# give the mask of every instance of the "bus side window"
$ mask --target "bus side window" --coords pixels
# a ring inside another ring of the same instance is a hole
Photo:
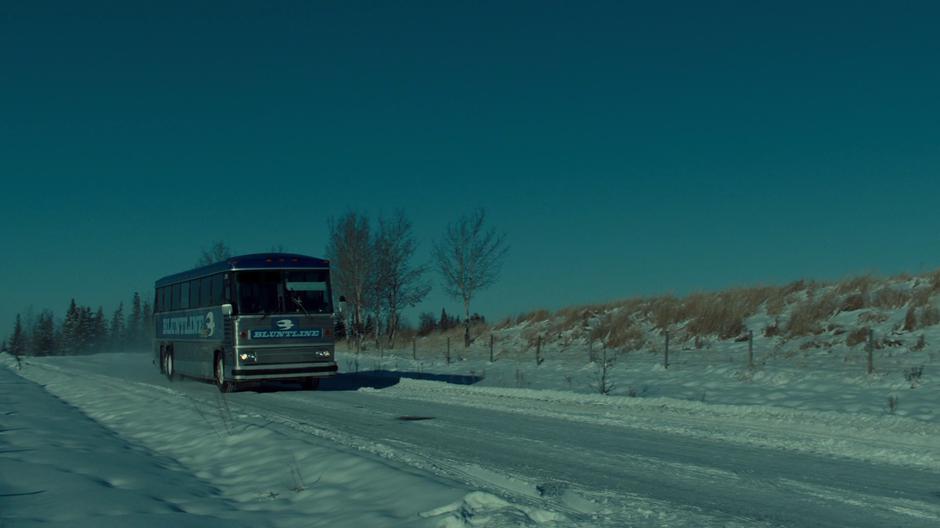
[[[219,294],[218,292],[221,303],[232,303],[234,296],[229,288],[233,287],[227,274],[223,275],[221,274],[216,277]]]
[[[211,277],[211,298],[210,303],[213,305],[219,305],[223,304],[222,297],[222,288],[223,282],[221,273]]]
[[[190,280],[190,293],[189,308],[199,308],[200,294],[200,280]]]
[[[211,283],[209,277],[205,277],[197,281],[200,283],[199,290],[200,291],[199,298],[199,306],[203,308],[210,306],[210,293]]]
[[[180,298],[181,284],[175,284],[170,287],[170,310],[180,310]]]
[[[157,288],[155,292],[154,308],[154,312],[158,312],[162,311],[162,300],[163,288]]]
[[[180,284],[180,294],[179,309],[184,309],[184,310],[189,308],[189,281]]]

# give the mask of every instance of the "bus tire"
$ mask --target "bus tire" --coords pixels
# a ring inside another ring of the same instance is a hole
[[[175,361],[172,349],[164,352],[163,359],[163,372],[169,381],[173,381],[179,378],[175,370]]]
[[[217,352],[215,356],[214,367],[214,381],[220,392],[225,393],[235,392],[237,389],[237,384],[234,382],[229,382],[224,380],[224,358],[221,352]]]
[[[304,390],[318,390],[320,383],[320,377],[312,377],[310,378],[303,379],[302,386]]]

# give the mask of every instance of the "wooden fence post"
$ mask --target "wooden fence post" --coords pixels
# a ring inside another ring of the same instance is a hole
[[[445,357],[446,359],[446,363],[449,365],[451,361],[450,346],[450,337],[447,337],[446,346],[446,353]]]
[[[542,338],[540,334],[538,337],[537,335],[536,357],[536,362],[537,366],[542,364],[543,359],[541,357],[541,346]]]
[[[416,360],[416,337],[413,337],[412,344],[413,360]]]
[[[490,363],[494,362],[494,334],[491,333],[490,336],[489,350],[490,356]]]
[[[669,350],[670,334],[668,330],[665,330],[664,333],[665,340],[664,349],[664,368],[668,369],[669,365]]]
[[[749,330],[748,337],[748,368],[752,370],[754,366],[753,357],[753,330]]]

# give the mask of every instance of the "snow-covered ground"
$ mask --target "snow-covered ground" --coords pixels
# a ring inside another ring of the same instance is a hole
[[[747,368],[747,342],[718,341],[702,351],[688,347],[671,349],[668,368],[664,368],[662,351],[610,352],[606,386],[610,395],[641,399],[662,398],[691,402],[740,406],[756,414],[767,413],[769,409],[831,412],[841,421],[855,421],[859,419],[901,417],[923,422],[940,423],[940,386],[936,375],[940,368],[933,351],[916,352],[904,348],[874,351],[875,373],[867,375],[865,350],[799,350],[799,343],[788,344],[785,348],[770,348],[763,340],[755,340],[755,368]],[[542,350],[543,361],[537,365],[534,354],[517,354],[490,362],[487,349],[472,346],[469,351],[452,349],[450,362],[445,361],[443,349],[426,346],[412,359],[411,347],[383,352],[381,356],[372,351],[356,354],[341,346],[337,356],[343,372],[382,371],[417,373],[422,377],[448,376],[456,380],[465,377],[477,386],[561,391],[582,394],[599,394],[602,358],[597,350],[592,361],[587,347],[560,350],[550,345]],[[920,369],[921,375],[912,381],[907,375],[911,369]]]
[[[389,461],[278,423],[277,418],[246,412],[235,402],[230,403],[212,387],[187,382],[171,387],[129,380],[119,371],[111,370],[112,365],[149,371],[149,362],[141,355],[103,355],[42,361],[30,359],[23,370],[0,367],[0,526],[58,525],[72,527],[129,526],[338,526],[440,526],[481,513],[527,514],[501,500]]]
[[[5,526],[179,526],[247,526],[264,520],[255,515],[237,519],[230,505],[211,484],[192,475],[174,460],[129,442],[89,418],[76,408],[45,392],[41,386],[18,377],[9,370],[0,368],[0,512],[0,525]]]
[[[340,344],[338,353],[343,371],[382,370],[481,377],[476,386],[543,389],[580,393],[598,393],[604,353],[608,362],[606,390],[611,395],[754,407],[750,412],[759,414],[784,409],[830,413],[838,423],[895,416],[933,423],[940,420],[940,276],[934,278],[862,279],[826,286],[805,285],[786,294],[778,292],[782,306],[773,311],[768,300],[751,308],[734,338],[719,339],[716,335],[696,336],[688,330],[693,321],[687,319],[673,323],[668,368],[664,367],[665,339],[652,314],[664,298],[629,301],[531,316],[508,325],[475,328],[473,345],[464,350],[461,329],[420,338],[413,349],[411,342],[400,343],[398,348],[376,352],[373,342],[366,340],[367,351],[355,355],[348,343]],[[816,331],[797,335],[787,334],[790,323],[815,302],[820,305]],[[605,347],[602,329],[615,332],[625,327],[634,333],[629,342]],[[718,292],[713,301],[715,310],[735,302],[729,293]],[[864,336],[873,331],[872,358],[874,373],[867,373],[868,353]],[[748,366],[747,330],[753,333],[753,364]],[[876,300],[901,295],[896,306],[882,306]],[[494,337],[494,361],[490,361],[490,335]],[[693,300],[677,299],[676,307]],[[448,337],[451,361],[446,361]],[[913,328],[907,328],[908,318],[913,317]],[[855,282],[866,286],[853,289]]]
[[[649,363],[614,374],[615,384],[647,382],[650,388],[604,396],[588,389],[597,364],[573,368],[561,358],[535,361],[467,359],[447,365],[442,361],[342,356],[344,374],[324,383],[321,391],[305,392],[286,385],[223,396],[210,384],[191,381],[171,383],[159,376],[147,355],[103,354],[81,357],[30,358],[20,372],[4,357],[0,419],[0,519],[16,527],[55,519],[68,526],[168,524],[175,515],[198,525],[330,526],[936,526],[940,521],[940,427],[933,414],[929,379],[908,392],[926,395],[902,414],[906,397],[893,414],[866,397],[895,381],[830,375],[802,376],[800,371],[738,379],[739,365],[683,374],[685,367],[662,369],[651,355]],[[71,504],[66,498],[76,486],[85,494]],[[841,405],[812,403],[835,398]],[[358,358],[359,374],[349,372]],[[799,405],[780,404],[793,397]],[[34,418],[55,415],[55,421]]]

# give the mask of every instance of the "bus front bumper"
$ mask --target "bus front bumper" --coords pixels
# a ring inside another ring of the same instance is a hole
[[[291,379],[315,377],[325,377],[335,375],[338,369],[337,363],[333,362],[313,365],[262,365],[249,367],[243,366],[232,371],[232,377],[236,381]]]

